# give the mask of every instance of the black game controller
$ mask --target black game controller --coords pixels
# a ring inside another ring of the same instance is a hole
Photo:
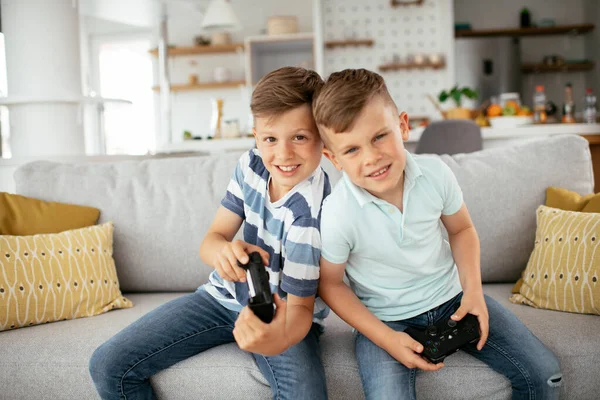
[[[248,306],[253,311],[256,316],[266,323],[270,323],[274,315],[274,306],[273,297],[270,289],[269,280],[269,275],[263,263],[262,258],[258,252],[253,252],[249,254],[249,262],[246,264],[241,264],[238,260],[238,266],[245,270],[249,289],[249,297]]]
[[[479,326],[477,317],[471,314],[467,314],[459,321],[455,321],[451,319],[440,321],[434,325],[430,325],[424,330],[410,327],[406,328],[404,332],[423,345],[424,349],[421,355],[429,361],[435,364],[443,361],[449,355],[457,351],[462,347],[470,343],[477,342],[480,337]]]

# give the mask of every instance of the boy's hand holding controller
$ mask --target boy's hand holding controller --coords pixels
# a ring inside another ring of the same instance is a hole
[[[465,291],[461,300],[461,304],[457,311],[450,318],[455,321],[460,321],[466,315],[469,313],[477,316],[480,332],[480,339],[477,344],[477,349],[481,351],[488,337],[489,331],[489,317],[487,308],[483,294],[483,292],[478,290],[479,291]]]
[[[418,368],[425,371],[436,371],[444,367],[443,363],[434,364],[429,362],[420,356],[420,354],[423,350],[423,346],[404,332],[398,332],[390,329],[382,347],[394,358],[408,368]]]
[[[240,313],[236,322],[233,332],[235,339],[241,349],[250,352],[267,356],[273,356],[281,353],[288,349],[290,346],[286,332],[287,302],[275,294],[274,297],[276,308],[275,314],[272,321],[268,324],[260,320],[248,306],[244,307]]]
[[[216,255],[213,267],[217,270],[218,274],[225,280],[233,282],[246,282],[246,271],[238,266],[238,261],[243,264],[249,263],[248,253],[258,252],[261,256],[265,265],[269,265],[269,255],[266,251],[259,247],[240,240],[234,240],[234,241],[226,243]]]

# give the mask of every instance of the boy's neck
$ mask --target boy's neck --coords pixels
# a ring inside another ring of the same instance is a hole
[[[271,177],[269,180],[268,190],[269,192],[269,199],[272,203],[276,202],[285,196],[285,195],[292,189],[278,184],[274,182],[274,181]]]

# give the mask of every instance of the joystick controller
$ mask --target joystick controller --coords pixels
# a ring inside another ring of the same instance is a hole
[[[260,320],[266,323],[270,323],[274,315],[274,304],[269,282],[269,275],[263,263],[262,258],[258,252],[253,252],[248,255],[250,261],[246,264],[243,264],[238,261],[238,266],[246,271],[246,275],[249,292],[248,306]]]
[[[423,345],[424,348],[421,354],[424,358],[433,363],[437,363],[441,362],[449,355],[457,351],[461,348],[470,343],[474,343],[478,341],[480,337],[479,326],[477,317],[471,314],[468,314],[459,321],[455,321],[451,319],[443,320],[435,324],[427,326],[425,329],[419,329],[408,327],[404,332]]]

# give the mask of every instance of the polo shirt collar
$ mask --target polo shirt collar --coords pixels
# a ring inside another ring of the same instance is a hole
[[[373,195],[366,190],[354,184],[347,175],[345,171],[343,173],[343,178],[345,183],[362,209],[366,203],[387,204],[387,202]],[[422,172],[412,155],[405,149],[406,161],[405,172],[405,187],[412,187],[416,178],[422,175]],[[406,185],[407,181],[409,185]]]

